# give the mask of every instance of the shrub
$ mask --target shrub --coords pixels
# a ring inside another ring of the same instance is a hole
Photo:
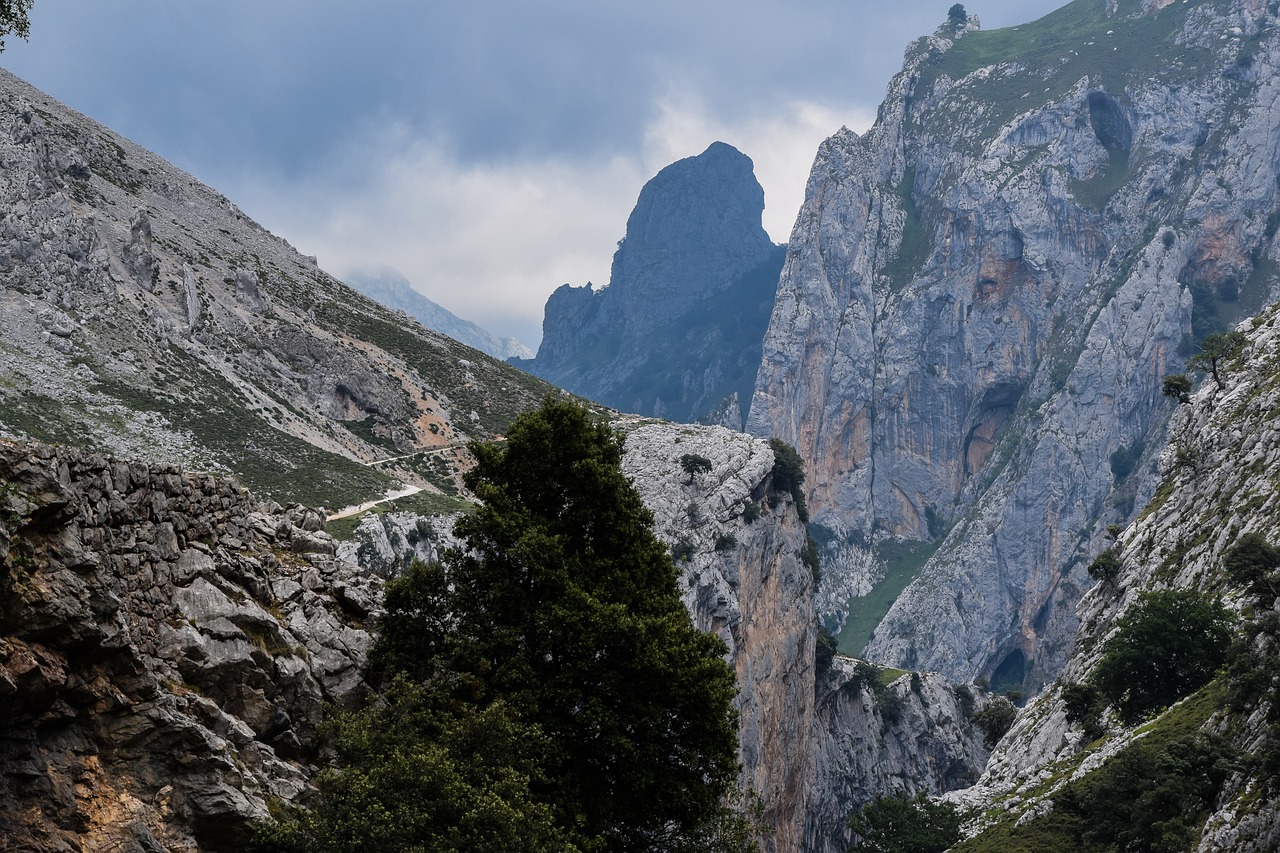
[[[1172,374],[1164,377],[1162,388],[1162,395],[1174,398],[1180,403],[1189,403],[1192,386],[1191,380],[1184,374]]]
[[[1062,688],[1062,697],[1066,706],[1066,715],[1068,722],[1081,724],[1087,740],[1095,740],[1106,731],[1101,722],[1101,716],[1105,706],[1105,701],[1097,689],[1090,684],[1070,683]]]
[[[921,794],[909,799],[905,793],[900,792],[892,796],[881,796],[863,806],[848,825],[862,838],[856,849],[870,853],[942,853],[960,840],[962,816],[953,804],[933,801]]]
[[[1250,594],[1259,597],[1277,594],[1273,578],[1274,571],[1280,567],[1280,549],[1272,545],[1260,534],[1252,533],[1245,535],[1223,554],[1223,566],[1232,582],[1245,587]]]
[[[680,464],[683,470],[689,477],[689,482],[692,482],[698,473],[709,473],[712,469],[712,463],[708,458],[699,454],[687,453],[680,456]]]
[[[837,638],[828,630],[823,625],[819,624],[816,631],[815,646],[815,676],[820,679],[829,672],[837,650]]]
[[[723,533],[718,535],[715,541],[714,548],[717,551],[726,551],[734,549],[738,543],[735,535],[731,533]]]
[[[808,512],[802,487],[805,479],[802,460],[795,448],[778,438],[770,438],[769,443],[775,458],[771,474],[771,490],[776,493],[790,493],[796,505],[797,511],[802,522],[808,522]]]
[[[1016,717],[1016,709],[1012,703],[1003,697],[995,699],[971,718],[984,732],[984,742],[988,748],[993,748],[1011,727]]]
[[[1118,576],[1121,566],[1121,561],[1117,552],[1113,548],[1108,548],[1100,553],[1089,566],[1087,570],[1090,576],[1096,580],[1113,583]]]
[[[1165,707],[1207,683],[1225,659],[1234,618],[1218,601],[1207,601],[1195,590],[1168,590],[1143,594],[1135,607],[1118,621],[1118,631],[1106,642],[1101,659],[1091,680],[1103,696],[1114,705],[1125,722],[1132,724],[1151,711]]]
[[[801,555],[801,561],[810,569],[815,588],[820,584],[822,576],[821,571],[821,559],[818,547],[816,542],[813,538],[806,535],[805,545]]]
[[[759,519],[761,512],[759,505],[754,502],[748,501],[743,508],[742,517],[746,523],[750,524]]]

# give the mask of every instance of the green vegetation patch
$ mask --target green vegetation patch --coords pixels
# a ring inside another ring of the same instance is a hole
[[[1017,63],[952,90],[945,100],[977,101],[992,108],[982,118],[983,131],[980,138],[969,138],[972,145],[981,146],[1002,126],[1022,111],[1065,95],[1080,79],[1088,77],[1094,87],[1121,94],[1127,85],[1156,77],[1169,81],[1191,78],[1213,67],[1216,59],[1212,51],[1175,43],[1189,11],[1216,0],[1176,3],[1152,15],[1138,16],[1140,0],[1120,0],[1116,16],[1105,16],[1106,0],[1076,0],[1034,22],[1015,27],[973,32],[961,37],[947,52],[935,54],[921,66],[921,79],[916,91],[927,92],[943,74],[956,81],[978,70],[1006,63]],[[945,106],[927,115],[925,122],[937,122],[939,131],[956,116],[956,109]]]
[[[389,475],[335,453],[328,452],[271,426],[248,408],[249,403],[226,379],[175,348],[169,355],[183,363],[174,373],[173,385],[181,384],[180,393],[168,394],[108,379],[100,380],[95,390],[108,394],[135,410],[158,412],[178,428],[190,431],[201,445],[233,471],[242,484],[261,497],[270,497],[284,503],[296,502],[311,506],[337,507],[372,499],[384,494],[393,485]]]
[[[940,543],[889,540],[877,546],[877,555],[886,565],[885,576],[865,597],[850,599],[848,617],[839,635],[839,649],[841,653],[856,656],[861,654],[870,640],[875,629],[883,619],[896,599],[917,575],[927,561],[936,551]]]

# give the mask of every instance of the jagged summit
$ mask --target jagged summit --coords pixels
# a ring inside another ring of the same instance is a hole
[[[643,187],[614,258],[609,286],[600,290],[564,285],[554,292],[547,302],[542,343],[534,361],[517,363],[551,382],[621,410],[682,420],[714,420],[738,428],[759,357],[759,345],[773,298],[783,250],[770,241],[760,222],[765,199],[749,158],[731,146],[717,141],[699,156],[683,159],[663,169]]]

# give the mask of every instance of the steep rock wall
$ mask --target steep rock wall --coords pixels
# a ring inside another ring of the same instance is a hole
[[[767,851],[800,851],[804,834],[810,755],[810,734],[814,719],[814,617],[812,572],[800,559],[806,536],[790,498],[770,493],[774,456],[766,442],[721,428],[686,428],[668,424],[639,427],[628,435],[623,467],[654,515],[656,530],[678,556],[683,596],[697,627],[719,634],[729,647],[731,662],[737,674],[744,787],[760,797],[767,836],[762,840]],[[679,462],[686,453],[709,459],[712,470],[689,476]]]
[[[1074,606],[1090,585],[1084,571],[1108,522],[1125,520],[1155,485],[1150,452],[1159,445],[1171,407],[1160,395],[1161,376],[1180,369],[1191,339],[1218,328],[1273,293],[1280,145],[1270,123],[1277,94],[1277,29],[1260,3],[1203,1],[1147,11],[1134,2],[1072,5],[1015,30],[922,39],[908,50],[904,69],[891,83],[876,124],[862,137],[843,129],[821,146],[791,238],[747,428],[794,442],[807,464],[812,515],[832,536],[828,574],[834,586],[859,587],[846,576],[865,567],[866,558],[838,559],[891,538],[939,541],[941,546],[881,622],[865,653],[878,661],[939,671],[958,681],[1001,674],[1034,690],[1062,670],[1077,627]],[[1112,464],[1117,453],[1137,459],[1123,477]],[[1081,43],[1068,50],[1059,40],[1065,32]]]
[[[259,503],[230,481],[63,448],[0,441],[0,847],[11,851],[240,850],[271,797],[293,802],[306,792],[317,757],[315,726],[325,702],[351,706],[366,695],[360,671],[370,638],[363,625],[380,597],[380,584],[338,562],[318,512]]]
[[[994,752],[978,785],[953,795],[958,802],[983,810],[996,805],[1014,821],[1051,809],[1052,796],[1064,782],[1083,777],[1151,727],[1127,729],[1110,719],[1110,729],[1100,744],[1090,744],[1080,724],[1068,720],[1060,685],[1088,680],[1116,623],[1148,590],[1197,588],[1207,596],[1220,596],[1248,622],[1261,623],[1280,614],[1280,598],[1251,598],[1223,572],[1223,555],[1245,534],[1257,534],[1271,542],[1280,541],[1280,486],[1273,475],[1280,465],[1280,313],[1274,305],[1241,326],[1250,342],[1241,355],[1221,367],[1222,386],[1207,376],[1189,405],[1180,406],[1171,424],[1168,443],[1160,453],[1161,486],[1137,518],[1116,540],[1123,564],[1115,583],[1097,583],[1078,605],[1082,633],[1060,680],[1025,710]],[[1196,847],[1200,851],[1266,852],[1280,843],[1280,807],[1260,756],[1277,745],[1265,707],[1242,715],[1225,704],[1214,711],[1204,729],[1227,736],[1238,751],[1238,771],[1228,781]]]
[[[949,683],[944,677],[928,673],[900,673],[888,685],[883,672],[847,658],[835,657],[831,672],[819,680],[812,762],[811,787],[804,850],[810,853],[845,853],[855,840],[848,823],[861,806],[879,796],[917,793],[938,794],[973,783],[980,774],[989,754],[983,731],[972,723],[972,716],[994,700],[988,692]]]

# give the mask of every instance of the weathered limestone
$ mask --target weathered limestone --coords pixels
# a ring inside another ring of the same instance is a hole
[[[380,582],[333,559],[334,541],[322,532],[323,517],[308,509],[261,504],[232,481],[70,449],[0,441],[0,846],[7,850],[239,850],[272,797],[296,802],[317,767],[316,727],[324,703],[352,706],[368,694],[360,672],[371,639],[365,625],[380,598]]]

